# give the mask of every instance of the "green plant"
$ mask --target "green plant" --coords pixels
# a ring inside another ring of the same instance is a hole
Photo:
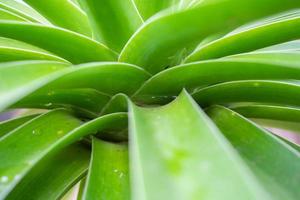
[[[265,127],[278,127],[287,130],[299,130],[300,114],[300,48],[300,1],[296,0],[77,0],[23,0],[28,5],[12,0],[0,0],[0,111],[16,108],[43,109],[33,114],[20,117],[0,123],[0,199],[21,199],[25,200],[40,199],[59,199],[80,181],[78,199],[134,199],[138,200],[177,199],[185,200],[222,199],[296,200],[300,198],[300,149],[299,145],[270,133]]]

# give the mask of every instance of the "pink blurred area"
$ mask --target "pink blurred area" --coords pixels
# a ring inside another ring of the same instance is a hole
[[[300,134],[295,132],[290,131],[276,128],[268,128],[270,127],[266,128],[271,132],[277,135],[287,139],[288,140],[295,143],[300,145]]]

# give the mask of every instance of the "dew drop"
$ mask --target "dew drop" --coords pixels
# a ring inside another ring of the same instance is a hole
[[[57,133],[57,135],[60,135],[64,133],[64,131],[63,130],[59,130]]]
[[[125,174],[121,172],[119,175],[119,178],[122,178],[124,175]]]
[[[255,88],[256,87],[260,86],[260,83],[255,83],[253,84]]]
[[[40,134],[38,130],[33,130],[32,133],[34,135],[39,135]]]
[[[55,94],[53,93],[55,92],[51,91],[46,94],[49,96],[51,96]]]
[[[45,104],[46,107],[48,107],[52,106],[52,103],[49,103]]]

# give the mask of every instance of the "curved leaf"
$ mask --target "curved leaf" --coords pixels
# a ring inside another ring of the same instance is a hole
[[[33,114],[35,115],[31,115],[17,118],[4,121],[0,123],[0,138],[4,136],[11,131],[12,131],[28,121],[38,116],[39,115]]]
[[[18,102],[18,105],[22,105],[21,99],[27,96],[23,103],[31,106],[43,103],[46,105],[58,103],[59,104],[69,103],[79,101],[78,105],[83,104],[85,109],[92,108],[91,112],[98,112],[102,109],[101,104],[107,102],[107,95],[112,95],[123,92],[129,95],[134,93],[142,83],[143,83],[149,78],[149,74],[143,70],[132,65],[121,63],[107,63],[104,62],[100,63],[91,63],[65,69],[41,78],[24,85],[25,81],[20,80],[16,83],[18,87],[5,93],[3,92],[3,98],[8,99],[2,102],[4,108],[5,107],[10,106]],[[78,91],[87,91],[82,94]],[[12,81],[8,76],[7,81]],[[99,84],[99,80],[101,80],[101,84]]]
[[[128,96],[127,96],[123,94],[118,94],[114,96],[110,100],[105,107],[104,106],[101,112],[101,115],[117,112],[127,112],[128,110],[128,103],[129,99]]]
[[[275,45],[261,49],[257,50],[257,52],[261,52],[276,51],[299,51],[300,49],[300,40],[294,40],[292,41],[291,41]]]
[[[129,200],[130,196],[128,168],[128,149],[127,145],[117,144],[110,143],[99,140],[93,137],[92,145],[93,149],[92,153],[92,157],[88,175],[86,181],[85,188],[82,199],[88,200],[99,199],[128,200]]]
[[[81,0],[80,2],[84,8],[88,16],[92,26],[96,39],[97,39],[116,51],[121,51],[121,50],[131,36],[142,23],[142,20],[137,11],[132,0],[113,0],[115,1],[107,0],[100,0],[102,1],[94,0]]]
[[[43,88],[41,88],[41,91],[50,91],[53,89],[90,88],[92,88],[107,94],[112,95],[122,92],[129,95],[135,92],[141,84],[145,82],[150,76],[146,71],[136,66],[124,63],[102,62],[96,63],[90,63],[78,65],[70,70],[66,70],[66,73],[62,74],[61,77],[51,82]]]
[[[1,5],[0,8],[0,20],[10,20],[21,21],[25,21],[25,22],[28,20],[14,13],[7,10],[1,8]]]
[[[31,85],[35,85],[41,77],[54,73],[67,67],[68,64],[56,62],[46,61],[22,61],[20,62],[12,62],[4,63],[0,64],[0,89],[1,103],[0,110],[12,104],[17,100],[27,94],[26,86]],[[13,79],[10,77],[14,77]]]
[[[79,89],[63,89],[53,90],[47,93],[36,94],[34,93],[22,99],[18,102],[9,107],[16,108],[37,108],[48,109],[61,108],[61,107],[70,109],[78,115],[84,117],[93,118],[98,116],[102,109],[108,102],[111,97],[94,89],[86,88],[81,88]]]
[[[24,2],[25,2],[35,9],[45,17],[53,24],[57,26],[65,28],[82,34],[87,36],[91,36],[91,30],[88,21],[87,17],[79,7],[71,1],[67,0],[42,0],[44,1],[36,0],[24,0]]]
[[[13,13],[26,19],[33,22],[39,22],[45,24],[51,24],[45,18],[33,9],[27,5],[18,1],[14,0],[0,0],[0,8],[1,8]]]
[[[14,39],[22,41],[36,46],[46,50],[55,54],[75,64],[76,64],[94,61],[112,61],[116,59],[116,54],[103,45],[83,36],[67,30],[36,24],[22,23],[18,22],[0,21],[0,36]]]
[[[56,62],[52,61],[22,61],[18,62],[13,62],[1,63],[0,66],[0,71],[1,71],[0,75],[1,77],[0,92],[3,96],[6,93],[8,93],[17,87],[23,84],[34,81],[36,79],[51,73],[67,68],[69,65],[65,63]],[[14,77],[13,79],[10,77]]]
[[[54,144],[59,140],[67,133],[74,128],[80,125],[81,122],[71,116],[67,112],[60,110],[56,110],[40,116],[18,128],[8,134],[0,139],[0,161],[1,159],[0,174],[1,179],[0,186],[0,195],[1,199],[5,198],[12,189],[45,154],[52,149]]]
[[[224,57],[230,55],[241,53],[248,52],[269,46],[276,44],[281,43],[300,38],[300,29],[298,28],[300,24],[300,17],[299,16],[295,17],[291,17],[290,19],[285,19],[263,25],[258,25],[256,27],[232,34],[227,35],[217,40],[207,44],[201,47],[191,54],[184,62],[194,62],[194,61],[210,59]]]
[[[131,105],[129,113],[131,150],[130,148],[131,158],[132,194],[134,199],[138,200],[151,199],[240,199],[241,195],[245,199],[270,199],[244,164],[237,156],[234,150],[227,142],[223,136],[205,114],[189,96],[185,91],[173,102],[166,106],[155,108],[143,108]]]
[[[210,85],[223,82],[236,80],[259,79],[300,79],[300,61],[298,53],[285,53],[283,54],[270,54],[260,55],[261,59],[257,56],[246,56],[239,58],[231,58],[199,62],[181,65],[163,71],[150,78],[136,94],[136,98],[145,99],[153,96],[157,97],[162,96],[174,96],[178,94],[183,87],[190,91]]]
[[[16,61],[21,60],[52,60],[64,62],[68,62],[67,61],[49,52],[42,49],[26,43],[11,39],[7,38],[0,37],[0,62]]]
[[[165,68],[177,64],[190,50],[190,48],[194,46],[202,40],[211,35],[229,30],[247,22],[282,11],[284,11],[299,7],[300,3],[293,0],[274,0],[271,5],[269,0],[224,0],[220,1],[206,1],[195,8],[169,14],[163,14],[150,20],[139,29],[129,41],[122,51],[119,59],[120,61],[135,64],[144,68],[151,73],[157,73]]]
[[[300,166],[300,153],[295,150],[281,140],[247,120],[231,110],[218,106],[219,107],[214,107],[208,110],[209,115],[228,139],[246,161],[262,183],[272,196],[272,199],[292,199],[296,200],[300,196],[300,192],[298,188],[300,179],[300,174],[298,173]],[[270,165],[273,168],[270,170]]]
[[[290,82],[268,81],[254,80],[249,81],[240,81],[228,82],[215,85],[201,89],[192,95],[201,106],[206,106],[216,104],[224,104],[231,103],[246,102],[265,103],[286,105],[295,106],[300,106],[300,85]]]
[[[257,105],[253,104],[255,105],[241,105],[231,106],[230,108],[236,112],[248,118],[252,118],[269,119],[285,121],[294,122],[300,122],[300,109],[298,108],[284,106],[268,105]]]
[[[59,151],[54,154],[44,157],[38,164],[34,166],[31,170],[20,182],[8,196],[6,199],[9,200],[21,200],[25,199],[38,200],[43,199],[52,200],[61,199],[59,198],[71,188],[82,176],[86,174],[88,168],[90,157],[90,150],[86,147],[81,144],[74,144],[63,149]]]

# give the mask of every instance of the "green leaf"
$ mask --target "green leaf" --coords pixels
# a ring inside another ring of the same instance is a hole
[[[38,116],[39,115],[33,114],[35,115],[31,115],[17,118],[4,121],[0,123],[0,139],[4,136],[11,131],[12,131],[28,121]]]
[[[269,105],[259,105],[253,104],[255,105],[234,105],[229,108],[248,118],[252,118],[267,119],[277,120],[293,122],[300,122],[300,110],[299,108],[283,106]]]
[[[194,52],[187,58],[185,62],[192,62],[202,60],[217,58],[240,53],[248,52],[269,46],[280,43],[286,42],[300,37],[300,29],[298,28],[300,24],[300,15],[298,11],[298,16],[292,16],[287,19],[284,18],[275,22],[271,22],[263,25],[257,23],[257,27],[253,27],[246,30],[235,33],[229,34],[219,39],[205,45],[201,47]]]
[[[130,148],[131,158],[132,194],[134,199],[212,199],[240,199],[241,195],[245,199],[269,199],[268,195],[264,192],[262,188],[244,164],[237,156],[234,150],[227,142],[219,131],[205,114],[189,96],[186,92],[183,92],[175,101],[166,106],[155,108],[142,108],[131,104],[129,113],[131,150]]]
[[[35,9],[45,17],[53,24],[57,26],[65,28],[82,34],[87,36],[91,36],[92,34],[87,17],[83,11],[75,4],[71,1],[67,0],[42,0],[44,1],[36,0],[24,0],[24,2],[25,2]]]
[[[191,47],[193,47],[208,36],[223,32],[239,26],[247,22],[279,12],[288,10],[299,7],[300,3],[293,0],[275,0],[270,4],[269,0],[224,0],[220,1],[205,1],[196,8],[185,10],[171,14],[166,13],[149,20],[139,29],[129,41],[122,51],[119,59],[120,61],[135,64],[144,68],[151,73],[156,73],[166,68],[179,63],[185,56],[189,52]]]
[[[202,3],[202,0],[150,0],[152,1],[146,0],[133,0],[135,3],[139,11],[144,19],[147,19],[159,12],[169,8],[169,10],[175,11],[181,9],[194,6],[198,4]]]
[[[91,63],[68,68],[48,75],[32,82],[24,85],[26,78],[33,78],[29,76],[37,72],[27,73],[28,77],[25,75],[23,80],[10,79],[10,77],[18,72],[14,72],[9,76],[7,76],[5,80],[15,83],[17,87],[14,90],[4,87],[3,98],[7,100],[2,102],[3,108],[13,105],[18,101],[16,107],[23,106],[27,106],[32,107],[37,106],[38,108],[55,106],[55,104],[62,105],[64,104],[78,106],[82,105],[82,108],[94,112],[100,112],[102,108],[108,99],[107,95],[114,95],[121,92],[131,95],[138,89],[138,87],[148,79],[150,75],[142,69],[132,65],[121,63]],[[23,74],[24,71],[20,68],[17,71]],[[23,104],[21,99],[25,97],[28,94]],[[101,84],[99,84],[99,80],[101,80]]]
[[[81,116],[91,118],[97,117],[103,108],[108,102],[111,97],[94,89],[85,88],[83,89],[60,89],[51,91],[47,93],[36,94],[32,94],[23,98],[18,102],[10,106],[12,108],[35,108],[48,109],[61,108],[61,107],[70,109],[78,115]]]
[[[129,99],[126,95],[122,94],[118,94],[114,96],[111,99],[102,110],[101,113],[101,115],[112,113],[119,112],[127,112],[128,110],[128,103]]]
[[[23,21],[27,21],[26,19],[14,13],[1,8],[1,5],[0,8],[0,20],[8,20]]]
[[[290,141],[280,136],[277,137],[279,138],[286,143],[296,150],[300,153],[300,145]]]
[[[0,139],[0,162],[2,163],[0,167],[0,197],[1,199],[5,198],[12,189],[41,158],[54,148],[56,142],[58,141],[71,130],[81,124],[81,122],[68,114],[68,113],[62,110],[56,110],[40,116],[18,128],[8,134]]]
[[[37,22],[45,24],[51,24],[45,18],[36,11],[24,3],[14,0],[0,0],[0,8],[1,8],[13,13],[26,19],[33,22]]]
[[[96,61],[112,61],[116,59],[116,54],[109,49],[103,45],[83,36],[67,30],[37,24],[33,24],[16,22],[4,21],[0,21],[0,36],[14,39],[22,41],[36,46],[46,50],[55,54],[75,64]]]
[[[79,187],[76,200],[84,200],[82,199],[85,185],[86,181],[86,177],[82,179],[79,184]]]
[[[154,0],[150,1],[144,0],[133,0],[143,19],[147,19],[158,12],[167,8],[173,5],[174,1],[172,0]]]
[[[92,145],[93,145],[92,157],[88,175],[86,181],[85,188],[82,199],[89,200],[99,199],[130,200],[130,193],[128,169],[128,149],[127,145],[121,144],[115,144],[102,141],[97,139],[93,137]]]
[[[206,106],[216,104],[221,104],[246,102],[263,103],[278,104],[282,105],[299,106],[300,104],[300,85],[292,82],[274,81],[251,80],[247,81],[236,81],[223,83],[207,87],[199,90],[192,95],[200,105],[205,107]]]
[[[16,61],[21,60],[52,60],[64,62],[68,62],[67,61],[49,52],[42,49],[26,43],[11,39],[7,38],[0,37],[0,62]]]
[[[64,63],[57,62],[51,61],[21,61],[17,62],[0,63],[0,98],[1,96],[0,110],[1,110],[10,105],[24,96],[28,94],[28,88],[33,89],[32,87],[40,84],[41,77],[45,77],[45,76],[50,74],[50,78],[56,72],[65,68],[69,66],[68,64]]]
[[[90,88],[92,88],[104,93],[111,95],[114,95],[122,92],[129,95],[134,93],[139,87],[143,83],[151,76],[143,69],[133,65],[124,63],[104,62],[96,62],[94,63],[89,63],[75,66],[74,68],[66,70],[66,73],[62,74],[59,78],[51,82],[43,88],[40,89],[43,91],[50,91],[54,89]],[[99,80],[101,80],[101,84],[99,84]]]
[[[115,1],[107,0],[100,0],[102,1],[94,0],[81,0],[80,2],[85,10],[88,16],[92,26],[96,39],[97,39],[105,44],[109,47],[116,51],[120,52],[128,40],[137,29],[142,24],[142,20],[137,11],[132,0],[113,0]]]
[[[167,96],[171,97],[176,95],[180,92],[182,88],[186,88],[189,92],[206,86],[228,81],[254,79],[299,79],[300,77],[299,53],[282,53],[280,54],[266,53],[264,54],[256,54],[217,60],[204,61],[181,65],[165,70],[151,77],[135,95],[139,99],[146,101],[155,101],[150,97],[162,97]]]
[[[121,134],[116,134],[121,130],[127,128],[127,113],[112,113],[114,114],[110,114],[102,116],[87,122],[81,126],[71,131],[58,142],[55,148],[59,149],[69,145],[88,135],[96,135],[98,138],[116,141],[124,141],[124,138],[128,137],[127,136],[127,131],[126,133],[122,132]]]
[[[292,41],[283,43],[275,45],[268,47],[258,50],[257,49],[258,53],[260,51],[264,52],[262,51],[299,51],[300,49],[300,40],[294,40]]]
[[[104,116],[88,122],[81,126],[79,126],[82,122],[72,117],[66,112],[62,110],[54,110],[39,117],[29,122],[0,139],[0,161],[3,163],[0,168],[0,197],[3,198],[21,181],[24,176],[26,182],[26,173],[30,177],[30,171],[35,165],[39,166],[39,164],[44,157],[51,155],[61,149],[79,140],[83,137],[92,134],[97,134],[97,136],[105,138],[109,134],[105,131],[119,130],[127,126],[127,113],[117,113]],[[121,135],[117,135],[114,137],[122,139],[125,137]],[[45,168],[43,163],[41,168]]]
[[[8,200],[27,199],[36,200],[43,199],[52,200],[60,199],[80,178],[86,174],[88,168],[90,157],[90,150],[86,147],[81,144],[77,143],[45,157],[36,165],[32,169],[14,189],[9,195],[6,199]]]
[[[268,132],[262,129],[236,113],[226,108],[218,106],[216,106],[208,110],[209,115],[228,139],[250,166],[252,171],[256,174],[258,178],[269,192],[273,199],[293,199],[295,200],[299,198],[300,194],[299,188],[300,176],[299,172],[300,164],[300,153]]]

